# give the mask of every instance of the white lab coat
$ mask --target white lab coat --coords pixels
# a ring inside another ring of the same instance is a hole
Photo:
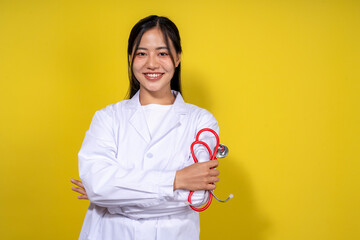
[[[183,190],[172,190],[176,171],[194,163],[190,151],[190,145],[195,139],[196,133],[203,128],[211,128],[218,132],[218,123],[211,113],[194,105],[185,103],[180,93],[173,91],[176,98],[173,104],[160,127],[151,139],[145,117],[139,101],[139,92],[129,100],[121,101],[96,112],[89,129],[86,133],[79,155],[79,173],[88,195],[90,201],[90,205],[87,211],[79,239],[104,240],[122,239],[129,240],[152,240],[199,239],[199,214],[185,204],[189,191]],[[200,205],[208,198],[207,193],[203,191],[196,191],[192,198],[193,203]],[[195,153],[200,161],[209,160],[209,155],[203,147],[196,145]],[[215,146],[215,139],[211,133],[203,133],[200,138],[209,144],[212,150]]]

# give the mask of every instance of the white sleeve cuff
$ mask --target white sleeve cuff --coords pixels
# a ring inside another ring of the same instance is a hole
[[[169,172],[165,172],[161,173],[161,177],[159,179],[159,185],[158,183],[159,189],[159,195],[160,199],[164,199],[162,198],[168,199],[172,199],[174,196],[174,183],[176,172],[177,171],[167,171]]]

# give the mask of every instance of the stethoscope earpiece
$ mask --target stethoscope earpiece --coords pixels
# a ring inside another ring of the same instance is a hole
[[[229,200],[235,196],[232,194],[230,194],[226,200],[221,200],[218,198],[216,196],[213,192],[214,191],[210,191],[211,193],[217,201],[224,203],[228,201]]]

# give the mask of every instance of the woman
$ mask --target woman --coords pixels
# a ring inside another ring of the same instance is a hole
[[[199,239],[199,215],[186,204],[189,191],[195,191],[192,200],[193,205],[202,205],[208,196],[206,190],[214,190],[220,172],[214,168],[218,166],[217,160],[209,161],[207,150],[197,145],[194,151],[200,163],[194,164],[190,151],[190,146],[199,130],[210,127],[218,133],[218,123],[208,111],[184,102],[180,89],[180,71],[181,49],[179,32],[175,24],[166,17],[150,16],[139,21],[133,28],[129,36],[128,54],[130,89],[130,99],[116,103],[96,112],[79,153],[79,174],[85,189],[81,190],[82,182],[72,181],[80,187],[72,189],[84,194],[78,198],[88,198],[90,203],[80,235],[80,239],[157,239],[161,240],[182,239]],[[203,133],[200,138],[214,150],[215,140],[212,134]]]

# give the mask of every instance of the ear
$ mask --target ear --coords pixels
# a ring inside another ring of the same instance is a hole
[[[179,66],[181,59],[181,54],[179,53],[180,54],[176,54],[175,65],[177,68]]]

